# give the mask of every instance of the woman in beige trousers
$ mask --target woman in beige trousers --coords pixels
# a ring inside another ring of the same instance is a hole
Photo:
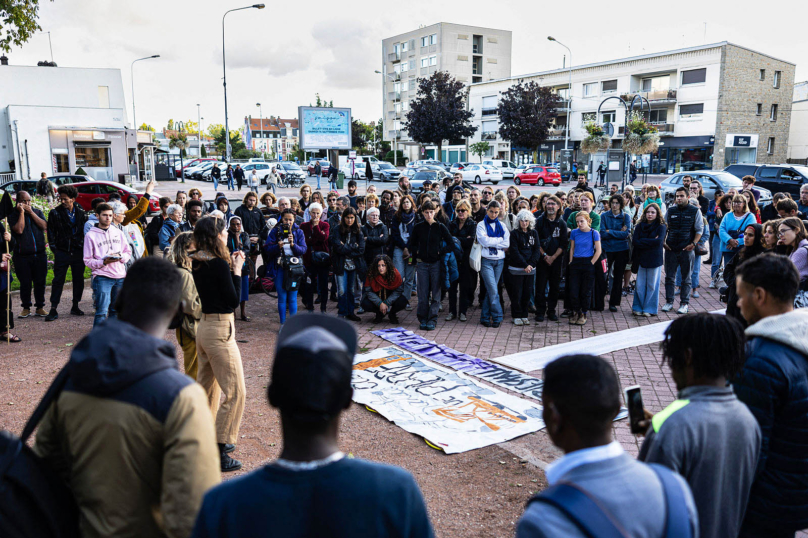
[[[197,222],[193,233],[197,252],[192,255],[192,275],[202,304],[202,315],[196,330],[196,345],[198,356],[198,369],[197,380],[206,391],[216,424],[217,441],[220,451],[222,472],[235,471],[242,467],[241,462],[230,457],[229,453],[234,451],[244,407],[246,390],[241,356],[235,338],[234,311],[240,304],[241,271],[244,261],[243,252],[239,251],[230,255],[226,246],[227,232],[224,221],[213,217],[204,217]],[[220,403],[221,393],[225,399]]]

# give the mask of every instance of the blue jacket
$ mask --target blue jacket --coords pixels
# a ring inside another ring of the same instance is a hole
[[[159,233],[159,246],[161,251],[165,251],[170,246],[171,242],[170,240],[178,233],[180,224],[169,218],[166,218]]]
[[[642,268],[656,268],[663,266],[663,245],[667,230],[666,224],[650,224],[647,222],[640,222],[635,228],[633,238],[633,243],[634,249],[633,254],[634,258]]]
[[[281,231],[282,225],[278,224],[270,232],[264,246],[265,251],[269,260],[269,266],[267,269],[274,274],[280,268],[277,264],[277,258],[281,256],[281,249],[278,243],[278,235]],[[293,224],[292,232],[294,244],[291,248],[293,256],[302,257],[306,251],[307,248],[304,234],[297,224]]]
[[[765,318],[747,328],[747,356],[744,368],[734,384],[734,390],[739,399],[748,406],[760,425],[762,436],[762,448],[755,481],[752,486],[745,518],[744,525],[780,531],[793,531],[808,528],[808,411],[808,311],[796,310],[785,314]]]
[[[630,216],[621,212],[617,217],[610,211],[601,214],[600,230],[603,252],[617,252],[629,250],[629,242],[631,235],[631,220]],[[621,229],[625,227],[625,232]]]
[[[449,288],[451,283],[459,279],[459,273],[457,260],[455,251],[453,250],[446,253],[443,257],[443,261],[444,269],[443,273],[444,279],[444,287]]]

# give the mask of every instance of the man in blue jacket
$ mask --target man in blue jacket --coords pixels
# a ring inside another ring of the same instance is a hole
[[[631,235],[631,217],[622,211],[625,205],[624,198],[619,194],[613,194],[609,200],[610,211],[601,214],[600,230],[603,250],[606,254],[608,266],[612,276],[612,284],[609,301],[609,310],[614,313],[620,305],[623,292],[622,283],[625,269],[630,260],[629,251],[629,239]]]
[[[283,438],[283,448],[280,457],[254,472],[216,487],[206,495],[192,537],[197,538],[250,538],[260,536],[352,538],[432,538],[433,532],[419,488],[412,476],[401,468],[349,458],[339,450],[338,439],[340,413],[351,405],[353,357],[357,349],[357,333],[347,321],[321,314],[300,314],[290,318],[279,334],[268,392],[269,403],[280,410]]]
[[[762,434],[762,449],[740,537],[793,537],[796,531],[808,528],[808,393],[808,310],[793,310],[793,303],[800,284],[799,275],[792,261],[782,255],[764,254],[748,259],[736,269],[737,303],[742,315],[749,325],[745,332],[748,339],[746,363],[733,388],[738,398],[748,406],[759,423]]]

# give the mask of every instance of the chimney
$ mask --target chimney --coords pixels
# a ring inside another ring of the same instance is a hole
[[[4,55],[0,56],[0,65],[8,65],[8,57]]]

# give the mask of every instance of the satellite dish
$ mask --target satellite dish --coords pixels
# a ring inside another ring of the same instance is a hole
[[[603,124],[603,126],[604,134],[610,137],[614,136],[614,127],[612,123],[611,122],[607,122]]]

